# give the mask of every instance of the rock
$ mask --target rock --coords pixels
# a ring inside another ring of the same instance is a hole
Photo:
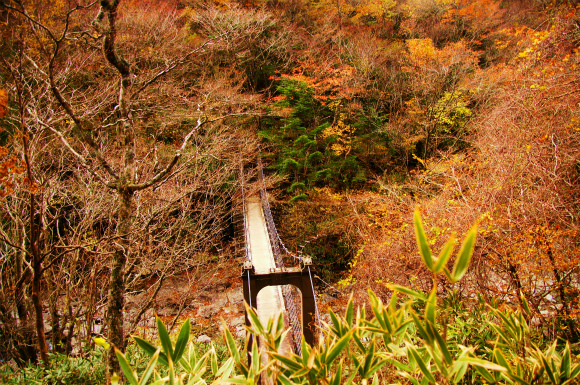
[[[166,304],[168,305],[157,309],[156,310],[156,314],[163,317],[172,316],[176,314],[178,310],[178,307],[172,304]]]
[[[244,298],[242,289],[237,289],[239,290],[230,290],[227,294],[227,298],[229,302],[230,305],[238,305],[243,304]]]
[[[222,291],[228,288],[232,285],[230,281],[226,278],[216,278],[212,283],[212,289],[216,290],[217,291]]]
[[[218,310],[226,306],[228,299],[227,294],[225,293],[218,293],[217,296],[217,298],[214,297],[213,301],[213,305],[219,308],[218,309]]]
[[[198,317],[209,319],[210,318],[218,312],[220,310],[216,310],[216,307],[213,305],[209,305],[205,306],[202,306],[198,309],[197,316]]]
[[[330,294],[325,293],[321,295],[318,300],[319,302],[319,304],[325,304],[332,301],[336,299],[337,297]]]
[[[239,326],[237,327],[236,328],[236,336],[239,338],[245,338],[246,336],[246,331],[244,327],[245,326]]]
[[[199,335],[196,341],[198,343],[211,343],[212,341],[210,337],[206,335]]]
[[[230,327],[235,328],[236,328],[245,324],[245,317],[243,316],[239,316],[241,317],[232,318],[229,322]]]
[[[206,318],[210,318],[218,313],[224,308],[227,303],[227,297],[225,293],[218,293],[214,298],[211,304],[204,306],[199,307],[197,314],[198,317]]]

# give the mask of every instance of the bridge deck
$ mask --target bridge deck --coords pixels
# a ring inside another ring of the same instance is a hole
[[[249,197],[246,202],[248,230],[248,235],[250,246],[251,260],[257,274],[265,274],[270,272],[270,270],[276,267],[264,216],[260,199],[259,197]],[[267,324],[268,320],[277,314],[285,310],[283,298],[280,286],[271,286],[263,288],[258,295],[257,304],[257,312],[259,317],[263,324]]]

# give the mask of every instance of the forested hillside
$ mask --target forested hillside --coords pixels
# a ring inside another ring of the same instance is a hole
[[[321,278],[358,304],[391,299],[393,285],[401,285],[422,293],[451,293],[469,305],[474,299],[528,309],[526,322],[533,322],[539,335],[576,344],[580,339],[580,5],[568,0],[213,0],[57,0],[5,0],[0,3],[1,42],[0,87],[0,363],[22,368],[29,362],[49,363],[49,353],[77,354],[94,348],[95,320],[100,320],[108,341],[123,350],[161,288],[173,277],[186,277],[191,285],[213,280],[212,264],[240,258],[240,184],[254,181],[251,171],[259,156],[264,164],[279,232],[289,248],[311,255]],[[458,283],[435,275],[418,253],[412,213],[419,207],[430,247],[438,251],[451,236],[462,239],[475,222],[479,226],[469,271]],[[119,372],[113,348],[102,359]],[[137,308],[127,312],[126,302],[138,295]],[[366,297],[371,288],[377,297]]]

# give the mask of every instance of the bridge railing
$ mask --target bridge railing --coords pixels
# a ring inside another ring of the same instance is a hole
[[[260,191],[260,197],[262,209],[264,216],[276,267],[284,270],[285,267],[283,255],[287,256],[299,263],[302,263],[302,257],[293,253],[288,250],[282,241],[276,228],[267,193],[261,159],[258,156],[258,180]],[[304,325],[301,324],[298,306],[295,299],[297,290],[289,285],[285,285],[281,287],[290,326],[292,330],[292,334],[295,352],[301,356],[301,341]],[[244,172],[242,163],[240,165],[240,171],[242,194],[244,221],[244,229],[246,249],[246,262],[251,265],[252,252],[249,237],[249,227],[245,203]],[[314,302],[315,316],[318,320],[319,327],[321,327],[320,317],[315,296],[313,297]],[[312,275],[309,264],[308,270],[312,292],[314,294],[314,286],[312,280]],[[249,272],[251,270],[246,270],[248,275],[248,282],[250,281]]]
[[[277,231],[272,214],[264,179],[262,163],[260,158],[258,158],[258,174],[260,186],[260,196],[265,220],[277,268],[284,268],[285,266],[281,251],[282,249],[285,254],[295,259],[299,259],[296,255],[292,253],[286,248]],[[288,316],[290,325],[292,329],[292,334],[294,343],[294,347],[297,354],[301,355],[301,337],[303,332],[299,312],[298,312],[293,289],[290,286],[286,285],[281,287]]]

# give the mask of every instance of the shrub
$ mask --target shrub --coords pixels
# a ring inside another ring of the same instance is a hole
[[[46,369],[40,365],[32,364],[18,371],[14,371],[7,365],[0,367],[0,383],[7,384],[46,384],[89,385],[105,383],[105,364],[103,360],[103,349],[97,349],[89,353],[86,358],[78,357],[72,357],[58,353],[50,355],[50,368]]]

